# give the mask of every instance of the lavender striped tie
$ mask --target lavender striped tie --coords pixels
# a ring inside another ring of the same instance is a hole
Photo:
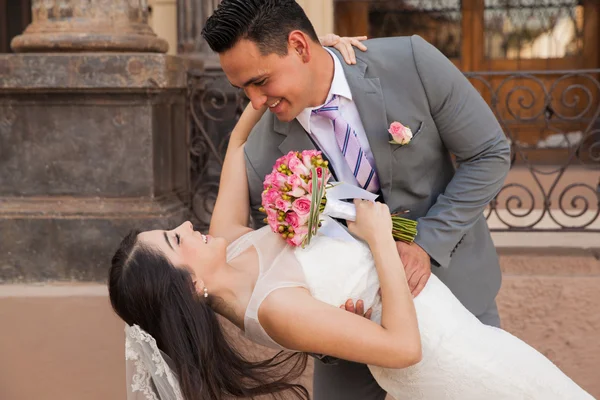
[[[339,97],[335,94],[331,101],[320,108],[312,111],[313,114],[324,116],[332,120],[337,143],[345,159],[361,187],[373,193],[377,192],[380,187],[379,181],[375,170],[366,157],[362,149],[358,138],[354,129],[343,118],[339,110]]]

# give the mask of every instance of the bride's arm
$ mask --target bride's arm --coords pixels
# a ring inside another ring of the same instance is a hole
[[[244,145],[252,129],[264,114],[266,107],[256,112],[249,103],[233,130],[230,138],[221,175],[218,194],[210,224],[209,235],[222,237],[231,242],[252,229],[248,227],[250,211],[247,176],[244,154]],[[334,47],[341,53],[348,64],[352,64],[356,62],[354,47],[366,52],[366,46],[360,42],[367,37],[341,37],[331,34],[320,37],[321,45]]]
[[[249,103],[232,131],[227,150],[221,175],[218,193],[210,224],[209,234],[213,236],[222,237],[231,242],[250,230],[248,224],[250,211],[247,176],[244,155],[244,146],[252,129],[264,114],[266,108],[256,112]]]
[[[402,265],[391,232],[391,220],[387,206],[381,204],[361,203],[357,205],[357,225],[349,224],[350,229],[361,236],[369,243],[375,262],[381,285],[382,305],[382,319],[380,325],[362,317],[316,300],[304,289],[298,288],[275,291],[264,301],[259,310],[259,319],[266,332],[278,343],[287,348],[299,351],[329,355],[352,361],[392,368],[404,368],[415,364],[421,360],[421,348],[420,335],[413,301]],[[294,310],[293,317],[290,317],[290,310]]]

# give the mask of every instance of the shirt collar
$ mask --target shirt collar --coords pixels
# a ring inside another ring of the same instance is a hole
[[[329,52],[334,62],[334,74],[331,86],[325,103],[324,104],[331,100],[334,94],[352,101],[352,95],[340,60],[332,51],[325,47],[325,50]],[[305,131],[310,133],[310,119],[313,110],[318,109],[324,105],[319,105],[321,106],[305,108],[296,118],[305,130]]]

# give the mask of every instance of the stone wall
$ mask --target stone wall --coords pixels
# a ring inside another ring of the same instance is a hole
[[[12,40],[12,48],[17,54],[0,55],[0,255],[0,283],[60,281],[105,281],[106,267],[121,237],[132,228],[146,229],[178,224],[188,218],[189,188],[189,130],[187,114],[187,73],[192,60],[164,54],[169,46],[147,26],[146,0],[98,0],[85,2],[70,0],[32,0],[32,22],[23,33]],[[195,68],[202,70],[202,61],[193,61]]]
[[[186,220],[189,191],[189,162],[186,108],[187,83],[186,79],[187,61],[177,57],[146,53],[112,54],[28,54],[0,55],[0,123],[0,282],[34,282],[52,280],[104,281],[106,274],[106,266],[120,239],[129,230],[137,226],[141,229],[172,225]]]

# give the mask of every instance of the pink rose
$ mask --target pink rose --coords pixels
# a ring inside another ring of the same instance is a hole
[[[302,226],[306,227],[308,226],[308,222],[310,215],[311,214],[306,214],[304,215],[298,215],[299,221],[299,226],[302,227]]]
[[[275,184],[275,173],[277,172],[272,172],[266,176],[264,181],[263,184],[263,189],[267,189]]]
[[[287,184],[291,186],[291,189],[287,194],[294,197],[300,197],[306,194],[306,190],[304,188],[304,181],[297,175],[290,175],[287,180]]]
[[[276,160],[272,170],[274,172],[278,171],[278,170],[281,165],[286,165],[287,167],[287,157],[285,156],[283,156]]]
[[[405,145],[409,143],[413,136],[412,132],[409,127],[404,126],[400,122],[394,121],[390,126],[388,131],[392,136],[393,140],[389,142],[395,144]]]
[[[328,169],[323,167],[317,167],[316,170],[318,179],[319,178],[321,178],[325,173],[325,182],[327,182],[329,180],[330,174]]]
[[[298,157],[294,157],[289,160],[289,164],[288,166],[289,168],[292,172],[293,173],[297,175],[308,175],[309,171],[309,170],[304,164]]]
[[[321,155],[321,152],[317,150],[306,150],[302,152],[302,160],[304,165],[309,169],[313,166],[312,163],[312,159],[313,157],[317,157]]]
[[[276,160],[275,165],[274,163],[273,171],[278,171],[278,169],[281,165],[285,165],[288,166],[290,158],[297,157],[296,152],[292,151],[291,151],[286,154],[287,155],[282,156]]]
[[[278,186],[280,188],[285,188],[285,185],[287,182],[288,175],[284,173],[279,173],[279,171],[276,175],[275,180],[276,178],[276,186]]]
[[[304,151],[302,155],[302,160],[305,167],[309,169],[312,168],[312,155],[308,154],[304,154],[306,153]]]
[[[300,186],[295,189],[293,189],[287,194],[289,195],[296,198],[304,196],[307,192],[304,188],[303,186]]]
[[[295,247],[300,247],[304,239],[305,235],[304,236],[298,235],[294,235],[294,237],[293,238],[289,238],[285,241],[289,244]]]
[[[310,213],[311,201],[310,197],[307,196],[296,199],[293,203],[292,206],[293,211],[297,213],[298,215],[302,216],[307,215]]]
[[[273,172],[267,175],[263,183],[263,187],[264,189],[268,189],[269,187],[273,187],[279,189],[283,188],[285,183],[287,182],[287,175],[276,171],[273,171]]]
[[[281,198],[281,195],[279,191],[273,188],[272,188],[267,190],[267,191],[262,193],[262,203],[263,207],[268,208],[269,206],[273,206],[278,198]]]
[[[285,219],[288,224],[292,227],[294,228],[294,230],[300,226],[300,221],[297,213],[293,212],[288,212]]]
[[[279,210],[285,212],[286,212],[291,209],[292,204],[290,201],[286,200],[285,200],[280,197],[275,202],[275,207]]]
[[[291,186],[292,188],[293,189],[301,185],[302,179],[297,175],[293,174],[288,176],[287,177],[287,184]]]
[[[283,189],[284,188],[287,181],[288,176],[285,174],[278,172],[274,172],[270,175],[273,175],[272,180],[272,186],[275,188],[279,189]]]
[[[292,245],[293,246],[300,246],[308,233],[308,228],[306,227],[301,226],[296,229],[295,230],[294,235],[293,237],[286,240],[288,244]]]
[[[300,226],[295,230],[294,235],[294,237],[290,239],[287,239],[287,242],[293,246],[300,246],[304,240],[304,239],[308,233],[308,228],[305,226]]]
[[[278,215],[277,211],[276,211],[272,209],[268,209],[266,210],[267,214],[267,221],[273,232],[278,232],[279,221],[277,220]]]
[[[321,151],[314,149],[312,150],[306,150],[302,151],[302,156],[307,155],[311,157],[317,157],[321,155],[322,154]]]

